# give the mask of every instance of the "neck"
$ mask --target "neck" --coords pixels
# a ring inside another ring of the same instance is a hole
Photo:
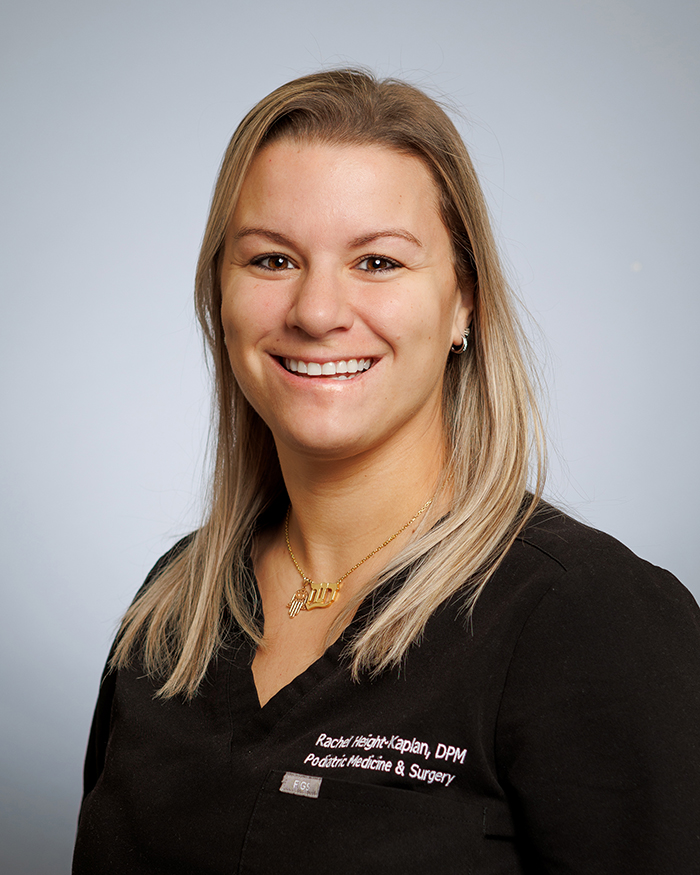
[[[295,554],[304,572],[313,579],[335,580],[409,521],[435,493],[444,461],[444,443],[440,432],[439,440],[433,440],[429,449],[425,441],[406,443],[348,459],[332,460],[309,457],[278,446],[280,462],[292,508],[289,531]],[[403,545],[410,534],[408,530],[368,564],[367,571],[376,571]],[[433,504],[424,515],[430,519],[436,519],[445,508]]]

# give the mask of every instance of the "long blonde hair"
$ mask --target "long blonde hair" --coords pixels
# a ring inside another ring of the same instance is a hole
[[[451,513],[432,528],[422,527],[411,543],[346,607],[336,626],[343,626],[367,592],[403,569],[408,569],[406,581],[349,645],[354,674],[376,673],[399,664],[437,606],[462,589],[468,612],[534,507],[542,488],[544,459],[542,431],[524,352],[524,339],[499,260],[482,191],[464,143],[445,111],[419,89],[398,80],[379,80],[362,70],[340,69],[308,75],[281,86],[256,105],[241,122],[229,145],[217,180],[196,273],[196,309],[212,361],[215,386],[214,424],[216,439],[207,516],[202,526],[141,592],[123,618],[111,666],[126,666],[137,650],[147,673],[163,679],[160,696],[194,696],[231,620],[255,643],[261,642],[258,596],[248,557],[255,528],[282,517],[288,500],[271,433],[243,396],[230,368],[220,316],[219,266],[225,234],[250,163],[261,147],[282,137],[347,145],[377,144],[419,157],[431,172],[439,190],[442,217],[452,239],[457,277],[475,290],[471,342],[465,355],[448,357],[444,382],[444,422],[449,452],[441,487],[451,494]],[[531,460],[536,472],[531,494],[527,492]]]

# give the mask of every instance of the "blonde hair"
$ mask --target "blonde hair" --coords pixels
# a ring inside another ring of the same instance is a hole
[[[160,696],[194,696],[231,620],[254,642],[260,643],[259,600],[248,557],[255,528],[281,518],[289,502],[270,431],[243,396],[231,371],[220,318],[221,294],[218,273],[224,237],[249,165],[262,146],[281,138],[352,145],[377,144],[419,157],[431,172],[439,190],[442,217],[452,238],[457,277],[475,291],[472,334],[466,354],[449,357],[444,378],[444,416],[448,455],[440,488],[451,494],[451,512],[432,528],[422,527],[409,545],[346,608],[334,628],[344,625],[368,591],[405,569],[406,581],[374,615],[349,648],[354,674],[377,673],[399,664],[437,606],[462,590],[465,610],[470,612],[481,590],[502,559],[541,495],[544,460],[542,430],[523,352],[524,339],[499,260],[482,191],[464,143],[445,111],[419,89],[398,80],[379,80],[362,70],[338,69],[301,77],[275,90],[249,112],[235,132],[224,157],[212,201],[196,274],[196,309],[214,367],[216,441],[207,517],[203,525],[142,590],[123,618],[111,666],[124,667],[137,650],[147,672],[164,680]],[[526,492],[530,461],[534,455],[536,480],[532,493]]]

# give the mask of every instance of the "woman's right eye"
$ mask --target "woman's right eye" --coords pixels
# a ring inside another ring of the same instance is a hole
[[[270,254],[253,258],[251,263],[264,269],[273,272],[279,272],[294,268],[295,266],[287,256],[276,254]]]

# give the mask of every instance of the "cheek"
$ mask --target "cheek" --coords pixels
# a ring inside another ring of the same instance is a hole
[[[222,302],[221,313],[221,319],[228,358],[235,376],[239,383],[244,379],[246,354],[250,346],[250,331],[254,329],[250,319],[246,318],[245,314],[238,305],[239,299],[226,296]]]
[[[265,307],[256,302],[260,300],[255,294],[253,289],[248,289],[230,285],[222,294],[221,319],[228,344],[235,338],[239,342],[250,339],[259,334],[263,327],[265,312]]]
[[[427,292],[415,287],[408,286],[396,289],[389,295],[379,294],[366,301],[362,306],[356,308],[363,321],[375,335],[379,336],[393,346],[402,342],[416,343],[432,332],[437,320],[435,309]]]
[[[233,291],[228,284],[222,283],[220,314],[221,322],[227,342],[229,341],[235,322],[235,304],[236,298]]]
[[[432,290],[432,294],[426,294],[424,298],[415,304],[411,311],[407,314],[412,335],[418,343],[434,346],[439,350],[444,346],[447,350],[451,342],[457,307],[457,297],[442,290]]]
[[[365,320],[374,334],[380,337],[393,348],[396,354],[413,356],[418,355],[436,361],[446,357],[452,340],[455,307],[453,298],[446,295],[441,295],[434,289],[426,289],[422,293],[403,296],[399,295],[391,301],[387,300],[380,302],[365,311]]]

